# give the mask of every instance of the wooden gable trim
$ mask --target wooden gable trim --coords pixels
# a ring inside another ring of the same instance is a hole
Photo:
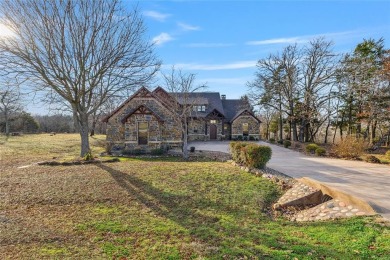
[[[121,122],[124,124],[130,116],[134,115],[132,114],[152,115],[157,118],[158,121],[160,122],[164,122],[164,120],[156,113],[151,109],[144,105],[141,105],[136,108],[130,111],[126,116],[121,119]]]
[[[125,101],[119,106],[109,115],[102,119],[103,122],[108,122],[109,118],[110,118],[114,115],[127,104],[134,98],[137,97],[147,97],[145,96],[151,97],[151,92],[145,87],[143,86],[139,89]]]
[[[243,116],[250,116],[254,118],[258,123],[262,123],[261,122],[253,113],[248,110],[244,109],[246,110],[244,110],[236,114],[231,121],[232,124],[238,117],[245,115]]]
[[[162,87],[158,86],[157,88],[153,90],[152,94],[159,100],[162,105],[163,105],[168,109],[173,112],[175,112],[176,111],[172,111],[172,102],[173,103],[177,103],[177,100],[164,89]],[[177,107],[177,104],[175,104],[173,107]]]
[[[225,118],[225,117],[221,112],[216,109],[214,109],[205,117],[208,118]]]

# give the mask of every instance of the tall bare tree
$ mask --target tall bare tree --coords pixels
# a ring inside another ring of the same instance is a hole
[[[0,22],[9,28],[15,36],[0,39],[0,63],[3,71],[28,79],[30,85],[47,93],[54,93],[68,103],[72,110],[75,123],[80,133],[81,139],[81,157],[90,151],[88,134],[89,130],[88,118],[108,99],[112,96],[149,82],[159,68],[160,63],[155,57],[152,43],[145,38],[146,29],[137,8],[127,11],[120,0],[85,0],[81,1],[67,0],[2,0],[0,7]]]
[[[163,74],[166,89],[170,94],[172,98],[172,102],[170,102],[170,106],[173,112],[173,119],[177,125],[181,132],[183,142],[182,147],[183,158],[188,160],[188,125],[191,119],[196,116],[196,111],[194,111],[193,106],[198,103],[198,99],[197,92],[206,88],[205,85],[195,85],[195,81],[196,77],[194,73],[186,74],[180,70],[176,70],[173,67],[169,74]]]
[[[333,97],[329,94],[336,81],[336,71],[338,64],[337,56],[333,52],[332,48],[333,44],[331,41],[326,41],[322,36],[309,42],[309,44],[303,47],[303,58],[301,63],[302,71],[301,89],[303,94],[301,120],[301,131],[300,140],[305,142],[314,141],[315,136],[319,129],[326,120],[329,113],[325,113],[329,99]]]
[[[296,141],[297,137],[296,120],[295,116],[296,110],[295,106],[299,91],[299,81],[300,73],[299,62],[301,58],[301,50],[295,45],[290,45],[283,49],[283,53],[272,54],[265,58],[258,61],[257,66],[258,69],[255,73],[255,80],[247,84],[251,91],[252,99],[258,98],[260,105],[267,105],[279,111],[279,121],[280,125],[279,129],[280,133],[280,140],[283,140],[283,114],[287,115],[290,125],[290,129],[293,133],[293,140]]]
[[[0,119],[3,118],[5,126],[5,133],[8,137],[10,133],[10,123],[11,119],[19,114],[22,110],[21,94],[19,90],[19,85],[15,82],[9,80],[5,80],[2,82],[0,82],[0,111],[1,115]]]

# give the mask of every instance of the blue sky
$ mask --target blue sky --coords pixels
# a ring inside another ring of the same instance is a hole
[[[386,48],[390,47],[390,0],[386,1],[258,1],[144,1],[138,2],[128,0],[124,2],[130,7],[137,5],[142,13],[148,30],[147,35],[151,40],[156,42],[155,52],[163,62],[162,70],[169,70],[173,64],[184,72],[196,74],[197,84],[207,83],[208,91],[216,91],[227,95],[227,98],[238,98],[248,91],[246,82],[253,80],[257,60],[279,51],[289,44],[303,44],[321,35],[334,42],[334,51],[340,53],[349,52],[365,38],[384,38]],[[28,110],[33,113],[47,114],[45,108],[30,104]],[[152,87],[162,83],[157,81]]]
[[[256,61],[272,53],[280,51],[289,44],[304,44],[316,37],[323,36],[334,42],[334,50],[339,53],[352,51],[356,45],[364,39],[384,37],[386,48],[390,47],[390,1],[218,1],[142,1],[139,5],[143,14],[151,39],[156,41],[156,53],[164,62],[163,70],[168,69],[173,65],[177,68],[181,68],[184,72],[195,73],[199,84],[207,83],[208,91],[217,91],[229,98],[238,98],[248,91],[246,83],[253,79],[256,68]]]

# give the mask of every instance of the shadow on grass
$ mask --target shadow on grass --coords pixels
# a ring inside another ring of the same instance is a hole
[[[103,164],[98,165],[98,167],[108,172],[117,183],[121,187],[140,203],[152,210],[158,216],[169,219],[173,221],[189,231],[191,235],[211,247],[220,247],[220,237],[213,232],[213,225],[220,220],[217,218],[204,215],[199,212],[201,209],[217,207],[217,205],[209,201],[202,200],[197,200],[190,196],[182,196],[163,191],[152,186],[148,183],[133,175],[122,172]],[[210,229],[208,234],[206,228]]]

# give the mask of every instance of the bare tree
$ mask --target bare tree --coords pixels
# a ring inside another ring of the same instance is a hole
[[[88,118],[105,102],[112,96],[121,92],[125,92],[150,81],[159,68],[160,64],[153,52],[153,44],[145,38],[146,29],[137,7],[130,12],[125,9],[120,0],[85,0],[81,1],[65,0],[2,0],[0,9],[1,16],[0,21],[14,33],[14,37],[4,38],[0,40],[1,69],[7,73],[15,74],[28,80],[37,90],[41,90],[47,93],[54,93],[67,103],[72,110],[74,120],[81,137],[81,157],[90,151],[89,140],[89,124]]]
[[[21,94],[19,90],[19,85],[15,82],[8,80],[4,80],[6,81],[0,83],[0,107],[1,117],[3,118],[5,125],[5,133],[8,137],[10,133],[10,122],[12,118],[16,116],[22,111]]]
[[[303,48],[302,71],[301,88],[303,93],[302,110],[300,115],[301,119],[301,131],[300,140],[305,142],[314,141],[315,136],[319,129],[327,119],[328,113],[323,112],[328,109],[326,105],[331,97],[329,93],[336,82],[336,71],[338,63],[335,55],[332,50],[333,43],[331,41],[327,41],[322,37],[309,41],[311,42]]]
[[[188,160],[188,125],[191,119],[196,116],[196,111],[194,111],[193,107],[197,102],[197,97],[196,92],[201,90],[205,88],[205,85],[195,86],[195,81],[196,77],[195,74],[185,74],[180,70],[176,71],[174,67],[169,74],[162,74],[165,81],[165,85],[172,98],[172,102],[169,102],[171,108],[173,112],[173,119],[177,125],[181,132],[183,142],[182,147],[183,158]]]
[[[279,111],[279,121],[280,125],[279,129],[280,133],[280,140],[283,140],[283,114],[287,114],[290,125],[290,132],[293,131],[293,140],[297,141],[296,118],[295,120],[296,109],[295,107],[299,92],[299,84],[298,86],[300,72],[299,63],[301,56],[301,50],[295,45],[290,45],[283,49],[282,54],[269,55],[269,57],[259,60],[257,64],[258,69],[255,73],[255,80],[247,84],[251,91],[252,99],[258,99],[260,105],[266,105]]]

